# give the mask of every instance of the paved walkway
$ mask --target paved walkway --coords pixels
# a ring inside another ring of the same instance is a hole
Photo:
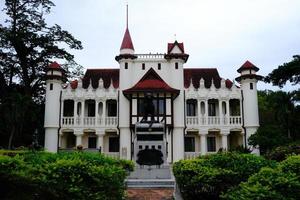
[[[140,189],[134,188],[128,188],[127,191],[128,200],[172,200],[173,198],[173,194],[174,190],[173,189],[165,188],[138,188]]]

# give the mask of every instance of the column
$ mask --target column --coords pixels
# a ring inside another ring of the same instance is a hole
[[[205,133],[200,133],[200,139],[201,147],[200,145],[201,149],[201,155],[206,155],[207,151],[207,132]]]
[[[241,99],[239,99],[240,105],[240,116],[239,120],[240,118],[239,122],[241,125],[242,121],[241,123],[242,119],[242,105],[243,107]]]
[[[198,110],[197,108],[198,112],[198,124],[201,124],[201,103],[200,99],[197,99],[197,106]]]
[[[223,119],[224,117],[222,111],[222,100],[217,101],[219,102],[219,124],[222,125],[223,123]]]
[[[98,113],[99,111],[98,112],[99,107],[98,103],[99,105],[99,101],[97,100],[95,100],[95,125],[98,126],[98,120],[99,116]]]
[[[64,112],[63,114],[64,106],[64,100],[62,100],[61,103],[61,114],[60,112],[61,116],[61,124],[63,124],[63,120],[64,114],[63,116]]]
[[[102,122],[104,126],[106,123],[106,100],[104,100],[103,102],[103,106],[102,119],[103,119]]]
[[[222,144],[221,145],[223,146],[221,146],[224,151],[227,151],[228,149],[228,137],[229,133],[227,132],[222,132],[221,136],[222,134]]]
[[[76,148],[78,145],[82,145],[83,146],[82,142],[82,138],[83,134],[82,132],[77,132],[73,133],[76,135]]]
[[[96,135],[97,133],[97,147],[102,154],[104,151],[104,147],[103,138],[105,134],[105,131],[97,131]]]
[[[204,114],[205,118],[205,124],[208,124],[208,100],[209,99],[205,100],[205,116]]]
[[[77,116],[78,118],[77,113],[77,102],[78,101],[74,100],[74,115],[73,113],[74,121],[74,125],[77,125],[78,123]]]
[[[230,124],[230,111],[229,100],[226,100],[226,112],[227,124]]]
[[[85,111],[85,100],[82,101],[82,105],[81,108],[82,106],[81,111],[81,125],[84,125],[84,121]]]

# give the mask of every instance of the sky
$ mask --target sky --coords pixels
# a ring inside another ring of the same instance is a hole
[[[217,68],[221,77],[232,80],[239,75],[236,71],[247,59],[260,68],[259,74],[265,76],[280,65],[291,60],[293,55],[300,54],[300,0],[142,0],[52,0],[57,5],[52,8],[52,12],[46,17],[48,24],[58,24],[82,42],[84,49],[79,51],[71,50],[75,57],[75,61],[86,68],[96,68],[119,67],[114,58],[119,52],[126,25],[126,3],[129,3],[129,28],[136,53],[165,53],[167,49],[167,43],[172,42],[176,39],[180,42],[184,42],[185,50],[190,56],[184,67],[210,67]],[[277,87],[273,87],[269,84],[259,83],[257,89],[280,89]],[[282,89],[287,90],[295,89],[300,86],[293,86],[288,85]],[[2,8],[5,0],[0,0],[0,8]],[[0,18],[4,17],[2,12]]]

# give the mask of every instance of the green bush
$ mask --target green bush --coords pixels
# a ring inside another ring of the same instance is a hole
[[[287,159],[280,163],[279,167],[280,167],[282,171],[287,173],[291,172],[289,173],[295,173],[298,177],[300,181],[300,155],[296,155],[298,156],[291,156],[287,158]]]
[[[291,143],[287,145],[283,146],[280,146],[275,148],[271,150],[266,153],[265,157],[272,160],[281,161],[285,160],[289,155],[299,155],[300,153],[300,143],[298,142],[294,142],[296,143]]]
[[[261,200],[295,200],[300,199],[300,182],[296,175],[293,173],[288,172],[284,172],[279,169],[263,168],[260,172],[251,176],[247,182],[241,183],[238,187],[228,191],[226,194],[222,195],[222,199],[231,200],[254,200],[252,199]]]
[[[67,153],[55,154],[43,152],[32,153],[31,151],[18,156],[12,157],[0,155],[0,180],[1,194],[0,199],[105,199],[122,199],[124,195],[125,186],[124,182],[129,170],[133,169],[133,163],[129,161],[118,160],[106,157],[102,155],[93,153]]]
[[[247,179],[250,175],[258,172],[262,167],[269,166],[275,166],[275,162],[266,160],[267,159],[250,154],[226,153],[219,153],[217,154],[202,156],[193,160],[182,160],[174,163],[173,170],[177,183],[184,199],[219,199],[219,195],[227,190],[236,186]]]

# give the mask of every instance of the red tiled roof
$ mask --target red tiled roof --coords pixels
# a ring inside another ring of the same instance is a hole
[[[191,79],[192,79],[192,83],[195,88],[199,88],[199,82],[201,78],[204,79],[204,84],[206,88],[210,88],[212,79],[213,79],[215,87],[218,88],[220,88],[221,79],[218,72],[216,68],[186,68],[188,69],[184,69],[184,87],[187,88],[190,86]]]
[[[168,43],[168,52],[167,50],[168,54],[169,54],[175,46],[178,46],[182,52],[183,54],[184,52],[184,44],[182,43],[178,43],[176,39],[174,43]]]
[[[179,92],[180,91],[171,87],[157,74],[153,68],[150,68],[142,78],[132,87],[123,91],[124,94],[126,94],[134,92],[142,92],[146,91],[163,92],[169,92],[178,94]]]
[[[233,82],[231,80],[227,79],[225,80],[225,84],[227,88],[231,88],[233,84]]]
[[[119,86],[119,69],[87,69],[87,70],[82,80],[83,84],[83,88],[88,88],[91,81],[91,83],[93,88],[98,88],[100,77],[103,81],[104,88],[109,88],[112,80],[113,86],[114,88],[118,88]]]
[[[248,60],[237,70],[240,74],[242,72],[240,71],[252,69],[256,71],[256,72],[260,69],[257,67],[249,61]]]
[[[59,64],[55,61],[51,63],[48,67],[48,69],[60,69],[61,70],[62,69],[60,64]]]
[[[133,44],[131,38],[129,31],[129,30],[127,27],[123,38],[123,39],[120,49],[120,50],[125,49],[130,49],[134,50]]]

